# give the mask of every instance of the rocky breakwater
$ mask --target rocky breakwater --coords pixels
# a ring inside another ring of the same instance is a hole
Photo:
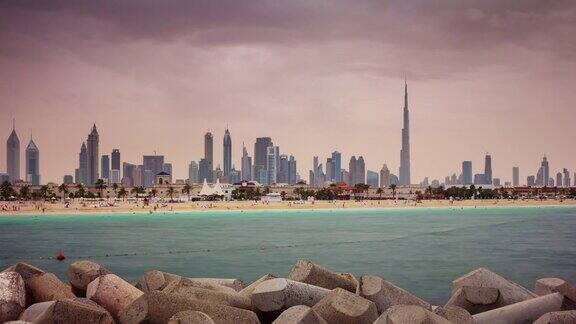
[[[69,267],[68,278],[59,278],[53,274],[25,263],[18,263],[0,272],[0,323],[43,324],[69,323],[74,324],[167,324],[213,323],[218,324],[262,323],[285,324],[334,324],[338,323],[363,324],[397,324],[404,323],[427,324],[464,324],[503,323],[576,324],[576,288],[560,278],[542,278],[536,281],[533,292],[485,268],[479,268],[452,281],[452,295],[444,305],[434,305],[376,275],[364,275],[357,277],[352,274],[335,271],[306,260],[298,260],[285,278],[266,273],[248,286],[235,278],[202,278],[153,270],[144,273],[138,282],[130,283],[103,266],[88,260],[73,262]]]

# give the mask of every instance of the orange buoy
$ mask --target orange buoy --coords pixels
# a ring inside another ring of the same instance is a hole
[[[65,257],[61,250],[60,250],[56,257],[56,258],[58,261],[62,261],[66,258]]]

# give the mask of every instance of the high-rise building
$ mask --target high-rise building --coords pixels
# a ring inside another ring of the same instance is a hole
[[[229,130],[227,129],[226,128],[223,140],[223,173],[225,178],[229,177],[230,173],[232,169],[232,142]]]
[[[289,173],[288,166],[288,156],[286,155],[280,155],[279,158],[279,166],[277,178],[277,182],[280,183],[288,183],[288,171]]]
[[[204,159],[206,164],[207,170],[207,174],[205,175],[208,182],[213,182],[215,181],[214,176],[214,171],[213,148],[213,136],[211,132],[207,132],[204,137]]]
[[[277,178],[279,165],[279,146],[271,146],[267,148],[267,162],[266,166],[267,172],[267,180],[266,184],[273,184],[278,182]]]
[[[105,180],[109,180],[110,178],[110,159],[108,155],[102,155],[101,158],[101,178]]]
[[[405,80],[405,94],[404,101],[403,118],[402,141],[402,148],[400,154],[400,160],[399,179],[400,185],[411,185],[410,156],[409,131],[409,119],[408,100],[407,83]]]
[[[85,142],[83,142],[81,148],[79,155],[79,167],[76,169],[75,174],[75,182],[79,184],[87,185],[88,173],[88,159],[87,148]]]
[[[462,184],[465,185],[469,185],[473,184],[473,180],[472,163],[471,161],[463,161],[462,164]]]
[[[388,188],[390,185],[390,172],[386,164],[385,163],[380,171],[380,187],[383,188]]]
[[[35,186],[40,186],[39,161],[39,150],[37,146],[31,137],[28,145],[25,152],[26,176],[26,181],[31,183]]]
[[[366,172],[364,159],[361,155],[357,160],[356,170],[357,174],[356,176],[357,180],[357,184],[358,183],[366,184]]]
[[[340,171],[342,181],[348,185],[350,185],[350,173],[345,169],[341,169],[341,173]]]
[[[164,163],[164,155],[143,155],[143,162],[142,181],[144,187],[152,187],[154,184],[156,175],[163,171]]]
[[[73,176],[71,175],[64,175],[63,179],[63,183],[69,185],[69,184],[73,184],[74,180],[73,181]]]
[[[565,168],[563,170],[563,186],[566,187],[570,187],[571,185],[571,180],[569,171]]]
[[[366,177],[366,184],[373,188],[378,188],[379,186],[379,182],[378,177],[379,179],[379,174],[376,172],[369,170],[367,170]]]
[[[164,163],[162,168],[162,172],[167,173],[169,176],[169,183],[173,183],[173,171],[172,164],[170,163]]]
[[[194,162],[196,161],[191,161],[189,165],[188,172],[188,184],[191,185],[195,183],[199,183],[199,168],[198,163]]]
[[[7,170],[7,174],[11,183],[15,183],[16,181],[21,180],[20,175],[20,144],[19,139],[15,130],[15,123],[13,120],[13,129],[7,141],[6,147],[7,153],[7,164],[6,162]]]
[[[212,176],[212,172],[209,168],[208,161],[204,158],[202,158],[199,162],[199,183],[203,183],[205,179],[207,182],[211,182]]]
[[[253,178],[262,183],[261,181],[261,170],[266,170],[267,158],[267,148],[274,145],[270,137],[260,137],[256,139],[254,147],[253,175]]]
[[[544,155],[543,160],[541,163],[541,170],[542,186],[547,186],[549,183],[550,176],[549,169],[549,165],[546,155],[545,157]]]
[[[492,175],[492,164],[491,155],[487,154],[486,153],[485,159],[485,163],[484,180],[484,184],[491,185],[492,185],[493,181],[492,180],[493,176]]]
[[[99,135],[95,124],[94,124],[91,132],[88,137],[87,142],[88,166],[88,173],[87,186],[94,186],[99,177]]]
[[[500,178],[493,178],[493,185],[496,187],[500,187],[501,185],[501,183]]]
[[[143,187],[144,185],[144,166],[142,165],[137,165],[133,170],[132,176],[133,182],[133,186],[136,187]]]
[[[134,186],[134,181],[133,174],[134,170],[137,166],[131,163],[123,162],[122,165],[122,176],[123,174],[122,180],[122,184],[126,183],[125,187],[130,187]]]
[[[337,151],[333,151],[331,157],[332,157],[333,171],[333,175],[332,180],[337,183],[342,181],[341,174],[341,167],[342,169],[341,160],[341,153]]]
[[[482,185],[486,184],[485,175],[486,174],[475,174],[474,177],[474,181],[473,179],[474,185]]]
[[[119,149],[113,149],[111,155],[111,170],[117,170],[118,176],[118,182],[114,182],[117,183],[121,180],[121,155]]]
[[[536,185],[535,181],[535,177],[533,176],[528,176],[527,179],[527,185],[528,187],[532,187]]]
[[[514,187],[518,187],[519,185],[519,177],[520,179],[519,171],[519,167],[513,167],[512,174],[513,172],[512,179],[513,177],[512,184]]]
[[[326,180],[332,182],[334,182],[335,175],[334,174],[334,167],[333,163],[332,158],[327,158],[326,167]]]
[[[562,187],[563,183],[563,174],[560,172],[559,171],[556,175],[556,186],[558,187]]]
[[[241,174],[242,172],[241,179],[247,181],[253,180],[252,179],[252,158],[249,156],[245,146],[243,142],[243,153],[241,161]]]
[[[348,184],[349,186],[353,186],[357,183],[355,178],[357,173],[356,170],[357,160],[355,156],[353,156],[350,158],[349,165],[349,180]]]
[[[111,169],[113,170],[110,170],[110,176],[109,183],[112,184],[119,184],[121,183],[120,170],[115,169]]]
[[[291,185],[296,184],[298,181],[297,168],[297,163],[294,157],[295,156],[290,155],[288,162],[288,180],[287,182]]]

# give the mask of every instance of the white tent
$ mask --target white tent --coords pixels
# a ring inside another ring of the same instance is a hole
[[[208,184],[206,179],[204,179],[203,185],[199,194],[199,196],[209,196],[214,194],[213,191],[213,190]]]

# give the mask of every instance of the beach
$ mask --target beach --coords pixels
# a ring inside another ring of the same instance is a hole
[[[506,207],[534,207],[557,206],[576,206],[576,199],[519,200],[507,199],[449,201],[451,200],[424,200],[420,201],[396,200],[369,200],[355,201],[351,200],[323,201],[289,201],[275,202],[247,201],[207,201],[185,202],[170,202],[166,200],[158,201],[146,205],[141,201],[115,201],[111,199],[93,202],[73,201],[67,204],[60,201],[50,202],[1,202],[0,215],[28,215],[51,214],[123,213],[187,212],[219,211],[283,210],[349,209],[380,208],[461,208]]]

